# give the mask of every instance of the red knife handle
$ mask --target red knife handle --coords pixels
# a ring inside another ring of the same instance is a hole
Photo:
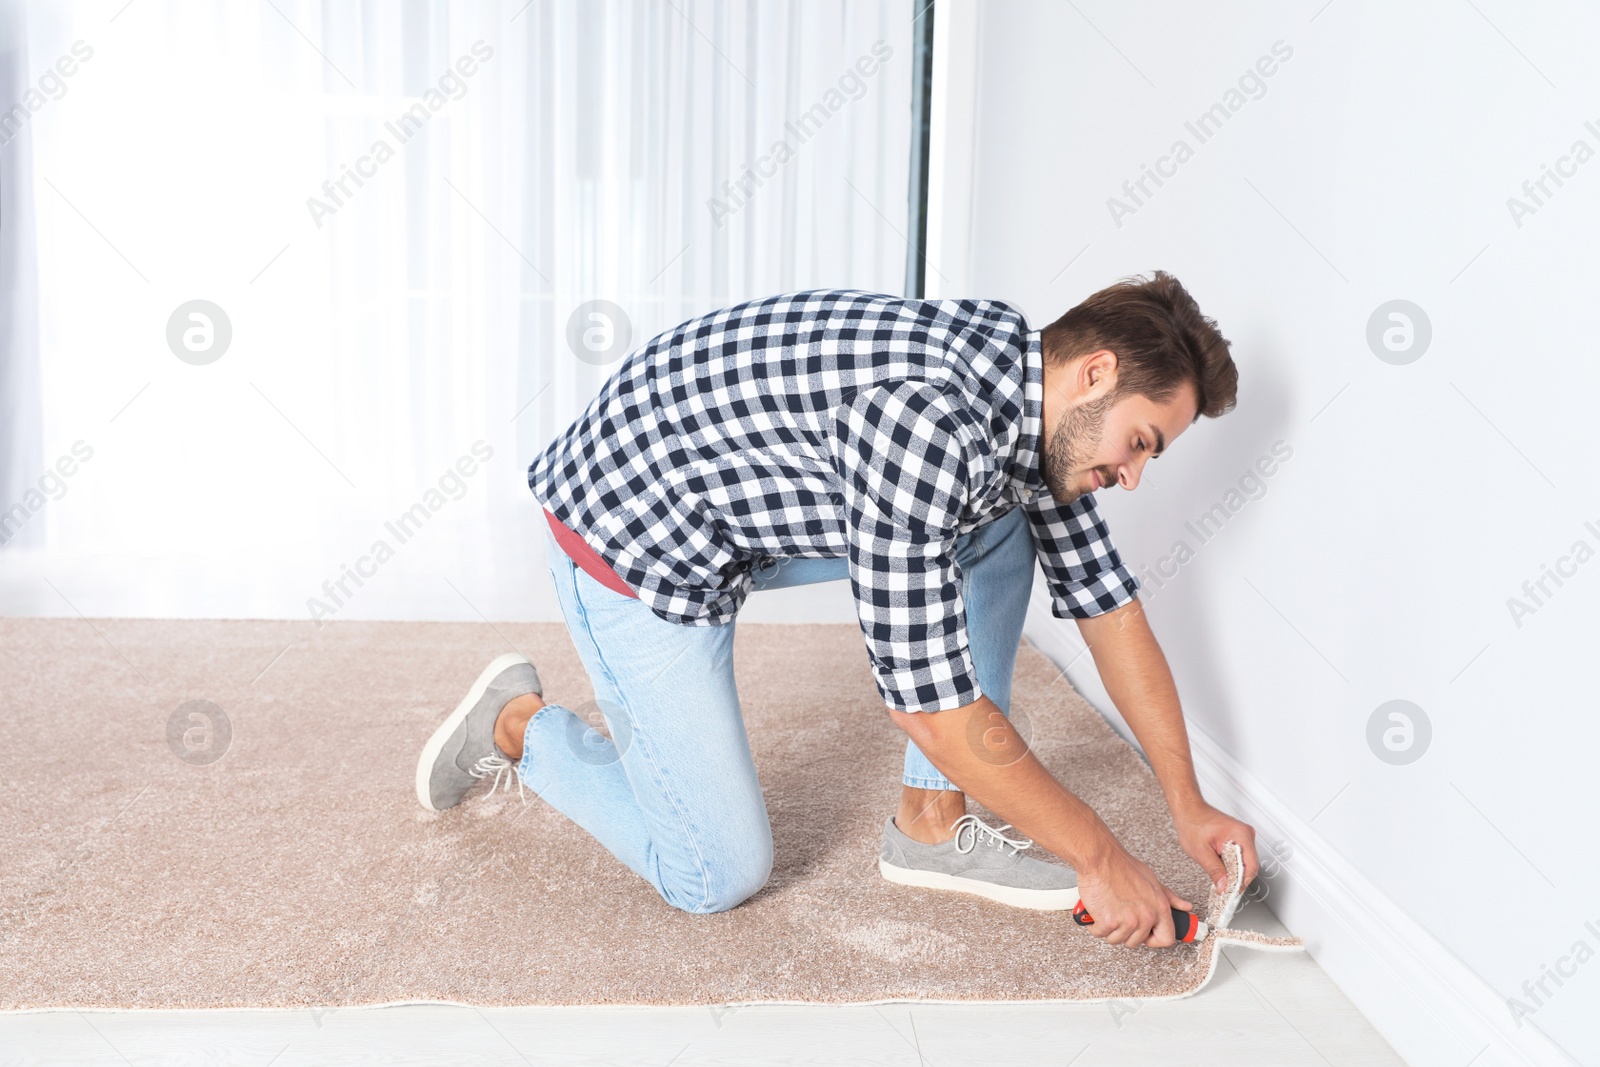
[[[1173,908],[1171,912],[1176,940],[1180,942],[1193,942],[1197,935],[1203,936],[1206,924],[1194,920],[1191,913]],[[1072,917],[1079,926],[1092,925],[1094,921],[1081,898],[1073,908]]]

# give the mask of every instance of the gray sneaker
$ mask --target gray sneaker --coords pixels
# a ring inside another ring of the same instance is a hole
[[[431,736],[421,753],[416,774],[416,790],[419,801],[427,810],[440,811],[456,806],[471,787],[493,773],[492,793],[507,773],[516,781],[520,793],[523,787],[514,762],[494,742],[494,725],[502,708],[516,697],[530,693],[543,695],[537,672],[525,657],[511,652],[495,659],[482,673],[458,707]]]
[[[1011,906],[1039,910],[1070,910],[1078,903],[1077,876],[1073,869],[1020,854],[1034,843],[1026,838],[1009,838],[1001,832],[1011,827],[1007,824],[993,829],[969,813],[953,824],[956,834],[953,840],[933,845],[917,842],[900,831],[891,816],[885,824],[879,868],[883,878],[901,885],[968,892]]]

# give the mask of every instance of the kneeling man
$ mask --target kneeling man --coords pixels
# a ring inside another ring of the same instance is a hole
[[[419,800],[432,811],[454,807],[481,778],[511,773],[595,838],[674,907],[697,914],[731,909],[764,886],[773,864],[772,833],[744,727],[732,664],[735,616],[752,591],[830,580],[850,581],[874,679],[892,719],[908,736],[899,806],[885,821],[879,871],[893,882],[974,893],[1021,908],[1071,908],[1080,896],[1095,921],[1087,930],[1113,944],[1174,944],[1172,909],[1193,910],[1118,842],[1105,823],[1037,760],[1007,718],[1013,671],[1037,559],[1058,617],[1076,619],[1114,703],[1135,732],[1164,791],[1182,846],[1221,885],[1223,842],[1242,845],[1247,883],[1257,872],[1252,829],[1201,799],[1173,679],[1094,501],[1097,489],[1137,489],[1143,469],[1202,415],[1219,417],[1235,405],[1237,374],[1227,342],[1175,278],[1160,272],[1103,289],[1040,331],[1000,301],[907,299],[853,290],[788,293],[704,314],[658,336],[627,357],[584,413],[531,464],[528,482],[545,511],[548,561],[563,613],[610,732],[606,739],[543,691],[534,666],[515,654],[494,661],[427,744],[416,772]],[[968,794],[1010,822],[996,828],[965,812]],[[1036,842],[1071,867],[1024,854]]]

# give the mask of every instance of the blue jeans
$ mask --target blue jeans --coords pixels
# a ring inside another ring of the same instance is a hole
[[[687,626],[660,619],[640,601],[609,590],[572,563],[546,530],[547,558],[569,632],[594,687],[594,703],[575,709],[551,702],[529,719],[519,773],[527,786],[590,834],[676,908],[693,913],[724,912],[753,895],[769,878],[773,857],[772,835],[735,688],[732,655],[736,622],[713,626]],[[1008,714],[1014,665],[1032,582],[1035,555],[1024,512],[1018,509],[959,538],[956,555],[962,573],[969,645],[982,692]],[[848,579],[846,559],[791,559],[754,574],[755,590]],[[929,789],[957,788],[908,741],[902,781],[907,786]],[[592,728],[603,716],[610,738]]]

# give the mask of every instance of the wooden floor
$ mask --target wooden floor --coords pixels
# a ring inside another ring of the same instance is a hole
[[[1068,1067],[1197,1065],[1337,1065],[1341,1067],[1403,1063],[1307,954],[1263,954],[1232,947],[1205,991],[1181,1001],[998,1005],[894,1004],[855,1006],[780,1005],[714,1008],[483,1009],[433,1005],[327,1011],[185,1012],[49,1012],[0,1015],[0,1064],[228,1064],[282,1067],[329,1063],[387,1065],[471,1063],[476,1067],[556,1064],[749,1067],[758,1064],[844,1064],[891,1067],[950,1067],[969,1064]],[[1285,931],[1263,903],[1243,906],[1233,925],[1275,934]],[[516,961],[497,958],[486,940],[483,961],[485,967],[516,967]]]

